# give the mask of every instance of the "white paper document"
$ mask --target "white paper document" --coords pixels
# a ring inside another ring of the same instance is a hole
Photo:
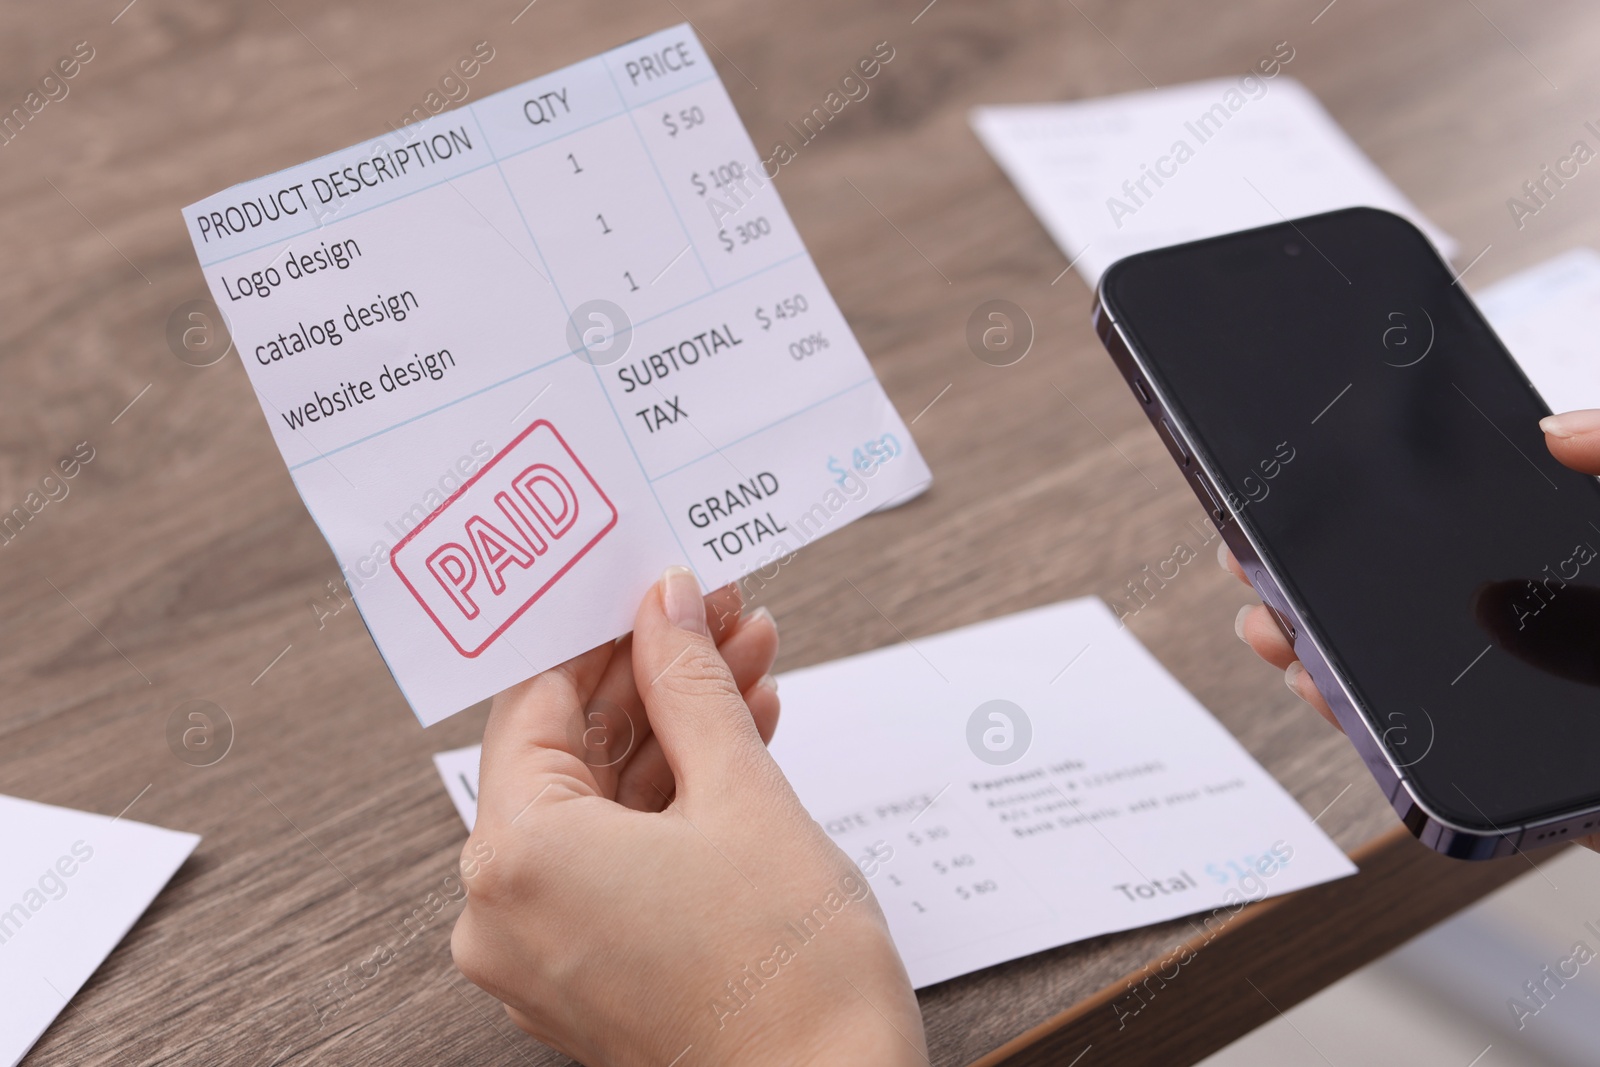
[[[1536,388],[1555,412],[1600,407],[1600,253],[1588,248],[1576,248],[1494,284],[1475,294],[1473,298]]]
[[[1447,258],[1454,255],[1456,244],[1436,227],[1365,156],[1303,85],[1281,72],[1275,77],[1227,78],[1068,103],[975,108],[971,118],[976,133],[1091,288],[1114,261],[1137,252],[1351,206],[1373,206],[1399,213],[1419,225]]]
[[[669,564],[689,564],[708,589],[736,579],[926,484],[931,476],[811,260],[704,49],[684,24],[368,142],[223,192],[183,211],[200,263],[300,494],[330,544],[377,646],[424,725],[629,630],[641,595]]]
[[[117,818],[81,812],[0,795],[0,991],[0,1065],[14,1067],[125,935],[197,845],[200,837]]]
[[[470,832],[475,823],[481,750],[480,744],[435,754],[433,761],[450,798],[462,820]]]
[[[862,870],[881,903],[913,981],[919,987],[1070,942],[1192,914],[1198,931],[1220,930],[1244,903],[1352,874],[1356,868],[1289,795],[1096,599],[1085,597],[781,675],[784,716],[771,750],[809,811]],[[477,786],[478,746],[435,757],[450,794],[470,827]]]

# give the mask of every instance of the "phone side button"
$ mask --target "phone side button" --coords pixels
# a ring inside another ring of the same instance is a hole
[[[1214,523],[1219,529],[1230,521],[1232,517],[1230,512],[1220,503],[1218,494],[1211,485],[1208,479],[1202,474],[1194,472],[1194,483],[1202,493],[1210,515]]]
[[[1134,376],[1129,380],[1132,388],[1138,398],[1143,404],[1148,405],[1152,403],[1152,398],[1146,385],[1141,378]]]
[[[1292,647],[1297,637],[1297,630],[1281,610],[1268,601],[1263,601]]]
[[[1167,418],[1163,416],[1160,420],[1160,431],[1168,447],[1180,465],[1187,467],[1191,461],[1190,455],[1173,429]]]

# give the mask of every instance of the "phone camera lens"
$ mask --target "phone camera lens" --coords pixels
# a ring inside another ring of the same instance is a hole
[[[1284,245],[1283,250],[1286,255],[1293,256],[1297,256],[1301,254],[1301,247],[1296,243],[1291,242]]]

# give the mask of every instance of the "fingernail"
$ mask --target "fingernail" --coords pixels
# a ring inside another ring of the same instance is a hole
[[[1242,641],[1248,643],[1244,630],[1245,621],[1253,609],[1253,605],[1246,605],[1240,609],[1236,616],[1234,628],[1237,637]]]
[[[1561,439],[1569,439],[1573,437],[1600,431],[1600,409],[1585,409],[1548,416],[1540,421],[1540,427],[1546,434]]]
[[[1219,541],[1217,553],[1217,560],[1218,564],[1225,572],[1232,573],[1231,569],[1228,564],[1229,554],[1227,543]]]
[[[754,688],[768,690],[776,693],[778,687],[778,681],[773,675],[767,674],[757,681]]]
[[[1299,688],[1300,680],[1308,674],[1299,660],[1291,663],[1285,671],[1285,682],[1288,689],[1304,702],[1305,699]]]
[[[685,566],[673,566],[666,569],[662,578],[664,607],[669,620],[680,629],[704,635],[709,633],[700,587],[694,573]]]
[[[747,623],[761,620],[765,621],[776,629],[776,624],[775,619],[770,610],[765,606],[761,606],[751,612],[745,617]]]

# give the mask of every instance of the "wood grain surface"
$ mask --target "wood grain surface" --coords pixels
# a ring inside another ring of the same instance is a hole
[[[1086,593],[1120,603],[1125,585],[1195,535],[1201,513],[1089,329],[1090,295],[968,129],[974,104],[1074,99],[1243,71],[1281,40],[1296,48],[1290,68],[1400,187],[1461,243],[1470,287],[1600,236],[1600,176],[1583,173],[1519,230],[1505,203],[1600,117],[1600,10],[1577,2],[1315,0],[858,3],[703,0],[201,1],[65,0],[0,8],[0,113],[9,112],[81,40],[94,58],[0,150],[0,512],[20,504],[59,457],[88,441],[95,458],[0,551],[0,792],[201,832],[200,849],[34,1050],[29,1064],[550,1064],[562,1059],[527,1039],[450,965],[448,932],[458,907],[403,925],[452,871],[465,835],[428,757],[480,737],[482,708],[420,730],[351,608],[318,620],[336,564],[297,497],[237,361],[196,368],[176,359],[166,339],[169,314],[205,291],[178,209],[217,190],[386,131],[481,40],[496,54],[471,85],[474,99],[688,17],[699,28],[758,146],[770,143],[880,40],[894,45],[894,62],[777,180],[824,276],[936,473],[930,494],[812,545],[761,594],[783,625],[785,670]],[[933,1063],[965,1064],[1006,1046],[1022,1062],[1063,1062],[1097,1041],[1081,1063],[1185,1063],[1269,1017],[1236,976],[1266,973],[1275,1010],[1289,1005],[1515,874],[1521,859],[1472,871],[1416,853],[1344,739],[1305,709],[1231,635],[1233,614],[1249,597],[1202,554],[1131,620],[1136,633],[1367,870],[1355,878],[1269,906],[1228,934],[1184,1008],[1109,1038],[1109,998],[1186,936],[1178,923],[1088,940],[923,991]],[[963,338],[973,308],[999,296],[1023,306],[1038,330],[1031,353],[1007,369],[978,362]],[[224,708],[236,734],[222,762],[196,769],[168,750],[168,716],[188,699]],[[328,991],[386,944],[395,958],[343,1002]]]

